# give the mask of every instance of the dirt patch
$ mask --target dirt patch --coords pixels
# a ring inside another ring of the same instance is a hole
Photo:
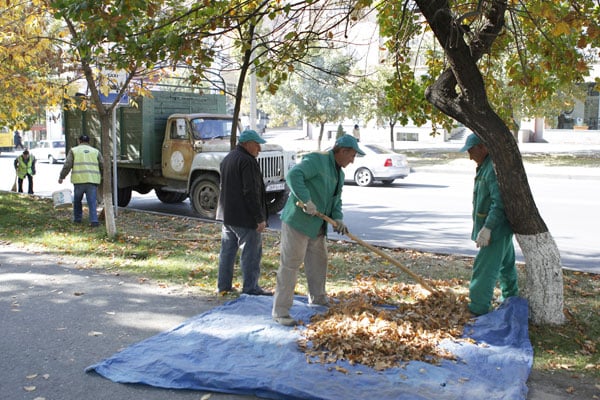
[[[532,400],[551,400],[574,399],[581,400],[596,399],[600,399],[600,382],[592,378],[563,371],[543,372],[545,371],[532,370],[527,384],[529,389],[527,399]]]

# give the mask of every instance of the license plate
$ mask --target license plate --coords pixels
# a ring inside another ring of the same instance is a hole
[[[266,191],[269,192],[277,191],[281,191],[285,189],[285,183],[274,183],[276,184],[271,184],[267,186],[266,187]]]

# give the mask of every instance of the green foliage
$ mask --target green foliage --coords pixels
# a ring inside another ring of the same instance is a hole
[[[342,120],[347,114],[352,87],[347,79],[353,64],[352,58],[329,52],[322,54],[315,54],[301,63],[295,64],[294,69],[295,73],[286,84],[281,86],[272,102],[277,107],[282,108],[286,107],[295,109],[298,116],[304,117],[308,122],[320,125],[330,122],[337,122]]]
[[[0,119],[2,126],[6,126],[16,129],[29,129],[31,125],[40,119],[45,120],[45,106],[54,104],[60,99],[62,92],[59,82],[48,77],[56,74],[61,67],[60,49],[55,46],[48,38],[54,34],[55,28],[52,20],[48,17],[43,2],[35,1],[27,2],[3,2],[0,8],[0,85]]]
[[[600,10],[596,2],[589,0],[578,2],[550,2],[542,0],[524,2],[510,2],[505,18],[506,26],[501,35],[494,41],[491,51],[481,58],[478,65],[485,81],[488,98],[496,111],[511,129],[518,129],[517,122],[524,117],[550,117],[571,108],[576,98],[582,99],[582,92],[572,85],[584,81],[591,62],[597,59],[596,49],[600,47],[600,30],[597,23]],[[430,39],[430,31],[421,29],[418,9],[409,3],[396,0],[378,3],[378,19],[383,37],[388,38],[386,45],[393,65],[406,64],[417,57],[425,57],[428,70],[425,75],[425,83],[440,76],[441,71],[449,67],[438,45]],[[463,36],[468,43],[473,33],[486,28],[481,11],[477,6],[492,7],[497,1],[481,2],[455,1],[450,4],[453,14],[465,17],[459,21],[465,28]],[[398,88],[402,87],[407,78],[401,72],[394,77],[399,82],[393,85]],[[432,119],[447,127],[447,122],[442,116],[432,114]],[[425,110],[421,103],[407,105],[412,110]]]

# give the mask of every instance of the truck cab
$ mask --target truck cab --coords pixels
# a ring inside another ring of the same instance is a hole
[[[233,120],[231,115],[200,114],[174,114],[169,117],[162,147],[162,176],[168,180],[169,184],[158,189],[164,192],[188,194],[192,206],[199,215],[214,220],[218,203],[220,175],[220,163],[230,150],[231,129]],[[282,209],[289,194],[285,182],[285,174],[295,163],[295,153],[285,152],[280,145],[266,143],[262,145],[258,160],[266,186],[269,212],[276,213]]]

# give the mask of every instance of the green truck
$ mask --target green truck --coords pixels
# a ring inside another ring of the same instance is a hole
[[[226,104],[224,95],[174,91],[153,91],[150,96],[135,98],[135,104],[117,108],[117,202],[120,207],[128,206],[134,190],[144,195],[153,190],[160,201],[167,203],[179,203],[189,198],[192,207],[201,218],[215,219],[220,189],[220,163],[229,151],[233,117],[226,113]],[[289,194],[285,179],[286,174],[296,161],[296,152],[286,151],[279,145],[267,143],[262,145],[258,160],[263,176],[267,193],[269,212],[273,214],[279,212],[284,206]],[[86,133],[90,138],[90,143],[97,148],[101,149],[101,131],[97,114],[65,104],[63,122],[67,150],[76,145],[79,136]]]

